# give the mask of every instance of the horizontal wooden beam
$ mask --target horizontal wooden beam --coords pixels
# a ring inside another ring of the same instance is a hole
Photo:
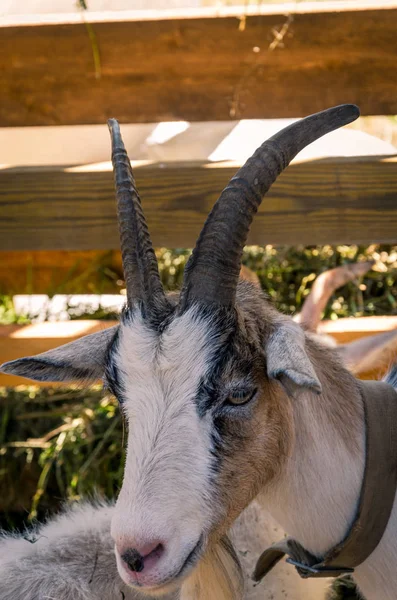
[[[345,344],[360,339],[365,336],[375,335],[375,334],[397,329],[397,316],[372,316],[370,317],[350,317],[333,320],[325,320],[321,322],[318,329],[318,333],[323,333],[331,336],[340,344]]]
[[[12,296],[18,294],[47,294],[51,296],[55,294],[110,294],[119,293],[123,278],[121,253],[115,250],[105,251],[72,251],[56,250],[46,251],[20,251],[0,252],[0,294],[6,294]]]
[[[32,325],[20,326],[16,325],[0,326],[0,363],[26,356],[33,355],[55,348],[62,344],[73,341],[85,335],[100,331],[117,323],[112,321],[104,321],[86,320],[84,321],[48,322]],[[397,328],[397,317],[363,317],[352,319],[347,318],[336,321],[323,321],[321,325],[321,332],[333,336],[338,343],[347,343],[365,336],[388,331]],[[28,383],[25,379],[0,373],[0,386],[9,386],[22,385]],[[364,379],[369,374],[364,374]]]
[[[376,340],[372,339],[371,345],[367,347],[366,353],[361,346],[361,356],[359,373],[358,378],[366,380],[379,380],[385,375],[390,366],[397,356],[397,316],[374,316],[370,317],[355,318],[353,317],[340,319],[333,321],[322,321],[319,326],[318,333],[324,333],[334,338],[338,344],[349,344],[357,341],[363,338],[379,335]],[[356,353],[356,361],[358,356]]]
[[[292,164],[278,179],[263,202],[251,228],[248,244],[273,244],[277,245],[397,242],[397,157],[366,157],[362,158],[326,159]],[[109,165],[103,165],[98,168],[4,169],[0,171],[0,251],[67,250],[118,250],[119,244],[116,221],[113,178]],[[192,163],[186,162],[135,166],[134,171],[143,202],[154,245],[178,248],[193,246],[207,215],[220,192],[238,168],[224,163]]]
[[[176,120],[198,121],[251,118],[300,117],[343,102],[357,103],[364,115],[397,114],[397,91],[394,73],[397,57],[397,2],[373,0],[369,2],[297,3],[275,7],[233,8],[158,14],[133,12],[123,16],[124,22],[116,12],[105,17],[74,15],[43,23],[3,21],[0,27],[0,95],[0,126],[64,125],[102,123],[113,116],[124,122],[152,122]]]

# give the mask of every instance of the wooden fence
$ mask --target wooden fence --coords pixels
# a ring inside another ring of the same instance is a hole
[[[3,19],[0,29],[0,94],[0,127],[17,127],[105,123],[109,116],[116,116],[122,122],[207,121],[260,118],[299,117],[339,103],[352,102],[359,105],[363,115],[397,115],[397,1],[355,0],[351,2],[293,3],[286,7],[262,6],[176,12],[90,15],[82,22],[81,15],[22,22]],[[120,269],[112,174],[108,163],[99,168],[78,172],[69,165],[40,167],[13,166],[0,169],[0,293],[71,291],[69,277],[74,264],[92,264],[107,251],[109,260]],[[396,242],[397,238],[397,157],[387,156],[324,159],[293,164],[278,180],[260,209],[250,234],[249,244],[300,244]],[[150,228],[155,246],[191,247],[213,202],[238,165],[190,161],[139,165],[134,170],[143,198]],[[30,343],[15,335],[15,329],[0,330],[1,359],[30,352]],[[94,47],[87,33],[87,22],[96,36]],[[80,292],[89,290],[89,281],[82,279]]]
[[[0,26],[0,53],[1,87],[0,126],[101,124],[116,114],[121,122],[152,122],[175,120],[199,121],[253,118],[300,117],[333,105],[349,102],[359,104],[363,115],[397,114],[395,75],[397,56],[397,2],[378,0],[358,2],[296,3],[286,6],[259,6],[165,13],[154,11],[142,17],[142,11],[123,14],[121,22],[118,13],[87,17],[96,36],[98,60],[96,70],[91,42],[80,14],[45,24],[34,21],[16,24],[10,21]]]

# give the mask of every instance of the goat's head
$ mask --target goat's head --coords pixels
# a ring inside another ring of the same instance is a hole
[[[157,264],[128,159],[116,121],[110,121],[123,263],[127,292],[127,304],[118,327],[95,334],[41,355],[22,359],[3,365],[3,371],[42,381],[59,381],[84,378],[96,379],[102,377],[118,399],[128,424],[128,446],[123,485],[117,501],[112,529],[120,575],[129,584],[143,587],[154,594],[164,592],[187,575],[211,542],[217,541],[263,485],[277,477],[292,444],[291,398],[301,389],[320,394],[321,386],[305,347],[305,336],[299,325],[277,313],[253,284],[238,281],[242,251],[252,219],[264,195],[279,174],[302,148],[324,134],[358,118],[358,109],[353,106],[341,106],[306,118],[285,129],[263,144],[239,171],[222,193],[207,220],[186,268],[182,290],[179,296],[166,296],[161,285]]]

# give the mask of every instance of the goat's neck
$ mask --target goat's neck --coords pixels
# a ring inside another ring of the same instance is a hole
[[[295,438],[291,455],[279,479],[260,494],[260,500],[287,532],[314,554],[321,556],[344,537],[355,515],[362,482],[365,458],[364,453],[364,416],[360,397],[353,380],[345,376],[345,381],[340,384],[335,391],[335,386],[322,385],[324,392],[320,398],[308,393],[293,401],[293,411]]]

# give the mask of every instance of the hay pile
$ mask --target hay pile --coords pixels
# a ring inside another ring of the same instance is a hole
[[[0,388],[1,413],[0,422],[0,525],[6,528],[19,527],[37,517],[41,518],[47,514],[58,509],[65,499],[74,500],[92,495],[96,492],[106,497],[113,497],[120,487],[123,469],[123,423],[115,399],[98,387],[81,390],[77,388],[58,389],[30,387],[12,389]]]

